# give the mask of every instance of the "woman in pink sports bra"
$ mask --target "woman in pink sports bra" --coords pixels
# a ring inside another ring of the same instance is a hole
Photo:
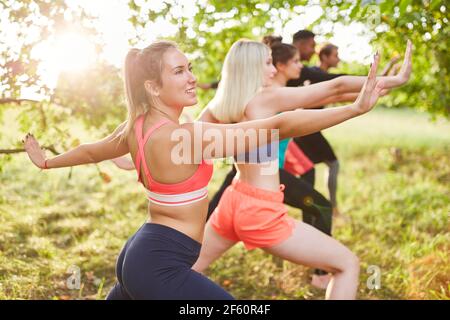
[[[189,61],[173,42],[158,41],[141,50],[131,49],[126,57],[124,73],[128,112],[128,119],[111,134],[100,141],[83,144],[58,156],[48,159],[33,136],[28,134],[25,139],[25,148],[32,162],[41,169],[59,168],[94,163],[116,158],[130,153],[136,165],[139,179],[145,187],[149,201],[148,212],[149,218],[137,232],[128,239],[117,260],[116,273],[118,281],[108,295],[107,299],[232,299],[231,295],[203,275],[191,269],[199,255],[204,232],[208,202],[204,192],[212,173],[212,166],[205,161],[211,158],[220,158],[232,156],[246,152],[252,148],[248,143],[235,143],[245,138],[246,131],[257,132],[257,146],[271,142],[270,130],[278,130],[280,139],[307,134],[326,128],[369,111],[377,99],[376,80],[371,75],[358,102],[350,106],[328,110],[309,111],[301,110],[285,113],[265,119],[234,124],[188,123],[180,125],[178,121],[184,107],[197,104],[196,79],[192,73]],[[262,76],[267,83],[274,74],[267,63]],[[212,133],[219,139],[212,139],[207,133]],[[183,137],[180,150],[180,140],[176,136]],[[199,126],[204,130],[199,134]]]
[[[231,186],[227,187],[206,226],[205,235],[199,259],[192,268],[200,273],[236,243],[242,241],[248,250],[258,248],[292,262],[324,270],[332,274],[326,293],[326,299],[355,299],[357,290],[359,274],[359,262],[357,257],[341,243],[315,228],[303,222],[289,217],[283,202],[283,187],[280,183],[278,168],[278,161],[261,163],[250,163],[244,161],[236,163],[238,174]],[[215,96],[204,110],[201,119],[208,122],[235,123],[245,124],[249,120],[264,119],[279,114],[290,114],[296,108],[309,108],[341,100],[343,95],[361,90],[355,102],[347,106],[327,109],[331,112],[359,105],[364,101],[373,107],[382,91],[399,86],[408,81],[411,70],[411,44],[408,43],[405,59],[402,69],[397,76],[375,78],[379,58],[377,54],[369,73],[368,81],[365,77],[343,76],[332,80],[297,88],[272,86],[262,78],[265,69],[271,68],[273,76],[276,72],[269,47],[257,41],[239,40],[232,45],[225,59],[220,82]],[[376,91],[367,96],[366,90],[372,80],[376,82]],[[303,110],[305,114],[314,113],[321,110]]]

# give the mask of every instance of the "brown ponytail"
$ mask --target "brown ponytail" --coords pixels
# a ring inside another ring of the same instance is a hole
[[[267,35],[263,37],[262,42],[268,46],[271,47],[275,44],[278,43],[282,43],[282,38],[281,36]]]
[[[281,63],[286,64],[289,60],[293,58],[297,52],[297,49],[293,45],[287,44],[282,42],[282,36],[267,35],[263,37],[262,42],[271,48],[272,52],[272,59],[274,67],[277,63]]]

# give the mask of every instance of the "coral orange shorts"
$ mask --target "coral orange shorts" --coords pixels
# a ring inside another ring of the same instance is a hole
[[[224,192],[216,209],[213,213],[210,220],[212,226],[217,233],[225,238],[234,241],[242,241],[248,250],[276,245],[287,239],[292,233],[295,226],[295,220],[287,215],[288,210],[283,203],[283,193],[284,185],[280,186],[281,190],[277,192],[256,188],[244,182],[235,179],[232,184]]]

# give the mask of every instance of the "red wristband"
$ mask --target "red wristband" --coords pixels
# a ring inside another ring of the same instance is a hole
[[[47,158],[44,162],[44,168],[42,169],[48,169],[47,163],[48,159]]]

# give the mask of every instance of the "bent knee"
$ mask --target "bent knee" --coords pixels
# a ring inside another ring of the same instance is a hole
[[[345,258],[344,269],[343,271],[350,271],[359,273],[360,267],[360,261],[359,259],[353,252],[349,251]]]
[[[352,252],[348,249],[347,249],[345,254],[341,256],[338,263],[335,267],[335,272],[348,272],[359,273],[360,267],[360,261],[358,257]]]

